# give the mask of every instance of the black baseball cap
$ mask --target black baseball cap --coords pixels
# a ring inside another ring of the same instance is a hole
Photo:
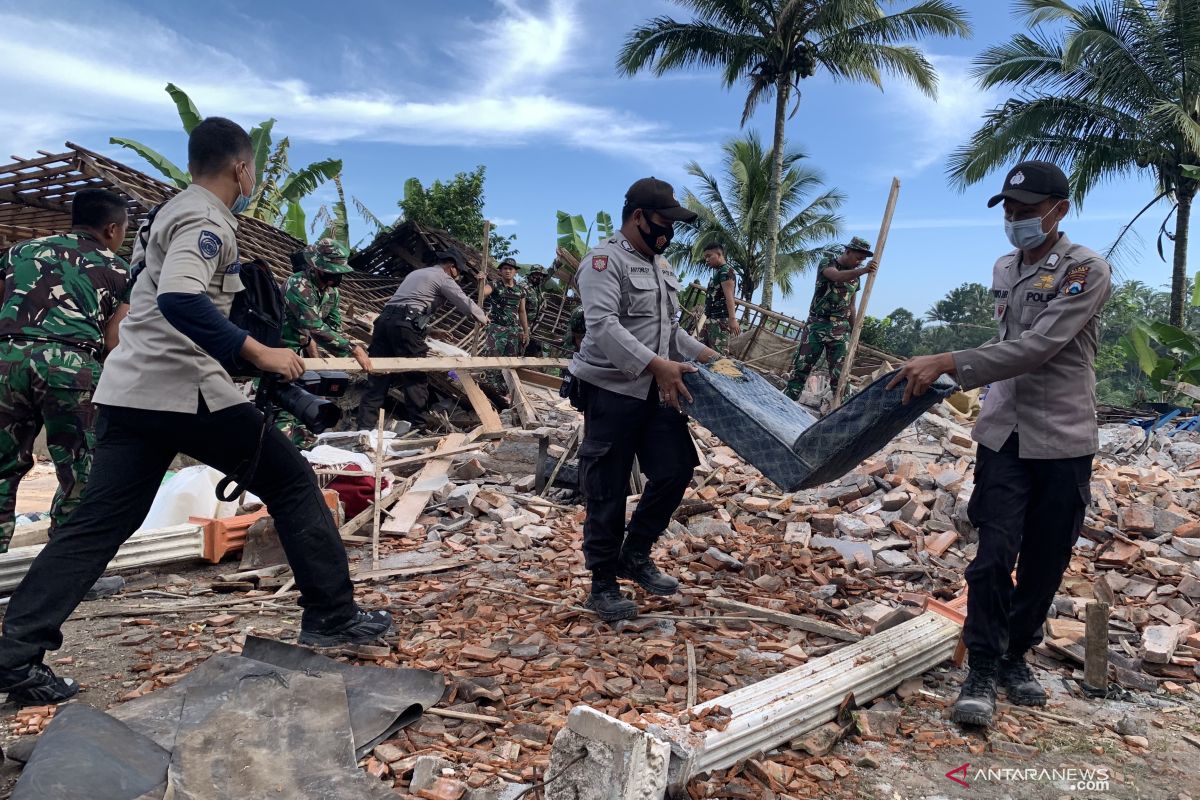
[[[638,180],[631,185],[625,196],[626,206],[654,211],[673,221],[680,222],[692,222],[697,218],[697,214],[680,205],[675,196],[673,187],[668,183],[653,177]]]
[[[437,251],[435,254],[435,263],[440,264],[447,262],[453,262],[460,273],[465,271],[465,265],[461,255],[453,251]]]
[[[990,209],[1007,198],[1030,205],[1039,203],[1049,198],[1067,199],[1070,194],[1070,187],[1066,176],[1059,167],[1049,162],[1033,160],[1021,162],[1012,168],[1006,175],[1002,191],[990,199],[987,204]]]

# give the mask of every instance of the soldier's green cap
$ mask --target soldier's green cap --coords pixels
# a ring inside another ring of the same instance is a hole
[[[528,272],[528,276],[538,275],[545,276],[546,274],[546,268],[539,264],[535,264],[530,267]]]
[[[316,243],[308,246],[304,251],[304,257],[307,264],[320,272],[331,274],[344,274],[353,272],[353,268],[348,264],[349,248],[344,244],[332,238],[323,238]]]
[[[859,251],[864,253],[868,256],[873,256],[874,254],[869,243],[861,237],[856,236],[851,239],[849,243],[845,247],[845,249]]]
[[[518,269],[517,263],[514,258],[509,257],[502,260],[498,265],[497,269],[503,269],[507,267],[510,267],[514,269]]]

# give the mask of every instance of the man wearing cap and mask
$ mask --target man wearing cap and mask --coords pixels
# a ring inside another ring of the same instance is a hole
[[[426,332],[432,313],[447,303],[486,326],[490,319],[479,306],[467,297],[456,282],[465,268],[461,254],[451,251],[440,251],[435,254],[435,265],[412,271],[406,276],[375,321],[369,352],[370,357],[422,357],[427,355]],[[358,411],[358,426],[362,429],[374,429],[378,423],[378,414],[393,383],[403,387],[405,414],[414,425],[424,426],[426,409],[429,402],[428,376],[423,372],[372,375]]]
[[[365,372],[371,370],[371,363],[364,348],[346,337],[341,330],[342,324],[339,287],[344,275],[354,271],[348,263],[349,247],[331,238],[324,238],[298,252],[300,257],[293,255],[293,261],[299,261],[301,268],[288,277],[283,290],[284,317],[281,339],[284,346],[299,353],[316,357],[318,346],[334,357],[353,356]],[[299,444],[305,440],[305,431],[290,413],[281,410],[277,412],[276,426],[290,435],[293,442]]]
[[[855,297],[860,285],[860,276],[876,271],[878,265],[874,260],[861,267],[864,260],[874,255],[868,242],[860,237],[853,237],[841,255],[827,259],[818,271],[815,289],[803,338],[794,358],[792,375],[785,389],[785,394],[793,400],[798,399],[814,367],[824,353],[829,368],[831,385],[836,393],[847,351],[849,338],[855,319]]]
[[[531,332],[536,325],[537,318],[543,304],[546,291],[545,290],[546,271],[543,266],[536,264],[529,269],[524,285],[527,317]],[[539,357],[543,355],[543,346],[541,342],[534,341],[531,335],[524,351],[524,355],[530,357]]]
[[[637,605],[619,594],[617,577],[634,581],[651,594],[670,595],[677,590],[679,582],[657,570],[649,552],[676,510],[698,462],[680,403],[691,400],[682,376],[696,369],[686,361],[707,361],[717,354],[679,328],[678,279],[662,255],[673,238],[674,223],[694,221],[696,214],[680,206],[670,185],[653,177],[635,181],[626,194],[621,230],[585,255],[577,273],[586,329],[580,350],[573,358],[570,371],[576,379],[571,401],[584,412],[584,439],[580,451],[580,486],[586,500],[583,552],[593,579],[587,605],[604,621],[636,617]],[[624,515],[634,457],[649,480],[627,527]]]
[[[1007,173],[1002,191],[989,200],[988,207],[1003,203],[1005,233],[1015,249],[999,258],[993,269],[993,289],[998,335],[977,349],[913,358],[890,384],[905,382],[905,400],[923,394],[940,374],[952,374],[965,389],[992,384],[972,436],[978,443],[975,485],[968,510],[971,522],[979,531],[979,550],[966,571],[969,605],[963,634],[971,669],[951,715],[962,724],[987,725],[993,717],[997,685],[1004,690],[1011,704],[1044,705],[1048,697],[1025,662],[1025,653],[1042,640],[1042,625],[1068,563],[1088,505],[1092,464],[1098,445],[1094,371],[1100,312],[1111,292],[1109,264],[1093,250],[1071,242],[1058,226],[1070,208],[1068,179],[1055,164],[1027,160]],[[1010,577],[1015,563],[1017,571],[1015,588]]]

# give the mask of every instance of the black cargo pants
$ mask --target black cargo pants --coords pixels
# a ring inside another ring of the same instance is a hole
[[[357,415],[359,429],[372,430],[377,427],[379,410],[384,406],[389,391],[393,385],[399,385],[403,391],[405,415],[415,424],[422,424],[430,395],[428,374],[423,372],[370,375]],[[375,321],[368,355],[373,358],[394,357],[423,357],[428,355],[424,325],[420,323],[419,316],[409,309],[398,306],[385,306]]]
[[[677,509],[699,460],[687,429],[687,416],[659,402],[657,386],[653,383],[645,400],[620,394],[578,380],[585,430],[579,458],[580,486],[586,501],[583,550],[587,568],[600,577],[613,577],[626,534],[625,511],[631,470],[635,455],[648,482],[628,525],[628,545],[648,552]]]
[[[212,412],[202,402],[197,414],[101,406],[98,414],[93,467],[80,504],[36,558],[13,595],[4,618],[0,652],[0,667],[10,668],[42,659],[44,652],[62,646],[61,627],[120,547],[140,527],[176,454],[181,452],[226,474],[234,474],[251,460],[263,429],[263,415],[249,402]],[[263,438],[257,468],[244,487],[262,499],[274,519],[283,548],[301,594],[302,628],[323,629],[349,620],[356,611],[344,545],[309,464],[282,432],[270,425]]]
[[[1074,543],[1080,532],[1089,499],[1093,455],[1060,459],[1020,459],[1018,435],[1014,432],[998,452],[978,446],[974,490],[967,510],[971,522],[979,531],[979,551],[964,573],[968,586],[968,611],[964,629],[964,642],[972,656],[994,658],[1007,654],[1019,656],[1040,642],[1046,615],[1068,565]],[[1015,564],[1017,571],[1015,587],[1010,576]]]

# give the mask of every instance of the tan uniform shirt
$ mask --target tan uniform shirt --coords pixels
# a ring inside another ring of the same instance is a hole
[[[592,249],[582,260],[578,272],[578,284],[585,316],[586,333],[579,352],[574,355],[570,370],[576,376],[592,384],[621,394],[646,399],[654,378],[647,370],[648,363],[656,356],[678,361],[693,360],[707,348],[679,327],[679,282],[666,259],[659,255],[652,261],[637,251],[620,233]]]
[[[215,195],[194,183],[166,203],[158,212],[150,231],[144,255],[145,265],[136,277],[130,300],[130,312],[119,328],[120,345],[108,358],[94,397],[95,403],[150,410],[197,413],[201,394],[208,409],[215,411],[248,401],[216,359],[205,352],[163,317],[156,304],[160,293],[206,293],[222,314],[228,316],[235,294],[243,289],[235,237],[238,220]],[[139,235],[132,259],[134,264],[143,257]]]
[[[1094,363],[1098,345],[1100,312],[1111,293],[1110,265],[1091,249],[1070,242],[1065,233],[1041,262],[1022,265],[1020,250],[1001,257],[994,266],[993,290],[999,335],[981,347],[953,353],[959,381],[967,389],[991,383],[973,434],[975,441],[998,452],[1014,430],[1019,430],[1020,457],[1036,459],[1069,458],[1093,454],[1098,450]]]

